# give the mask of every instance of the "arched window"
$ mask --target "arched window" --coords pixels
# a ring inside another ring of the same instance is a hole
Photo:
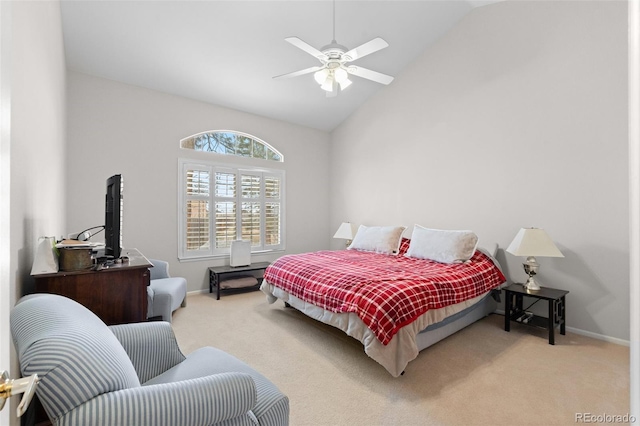
[[[223,130],[225,131],[210,131],[197,134],[181,140],[180,143],[181,148],[221,154],[262,159],[280,162],[284,161],[283,155],[267,143],[251,135],[240,132]]]
[[[179,171],[178,193],[180,206],[180,219],[178,228],[179,248],[178,258],[183,259],[229,256],[231,242],[235,240],[250,241],[252,253],[285,250],[285,173],[279,165],[276,169],[236,164],[218,157],[213,161],[202,159],[179,159]],[[250,135],[232,131],[208,131],[180,140],[181,148],[214,153],[283,162],[283,156],[272,146]]]

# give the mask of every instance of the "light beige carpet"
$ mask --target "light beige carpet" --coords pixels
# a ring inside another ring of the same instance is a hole
[[[280,302],[269,306],[261,291],[223,296],[218,300],[208,294],[189,295],[187,307],[174,312],[173,325],[180,346],[185,354],[203,346],[215,346],[238,357],[271,379],[290,399],[292,425],[576,425],[576,416],[626,415],[629,409],[629,348],[569,333],[565,336],[557,334],[555,346],[549,345],[544,331],[513,324],[509,334],[503,330],[504,318],[499,315],[492,315],[425,350],[408,365],[404,376],[394,378],[382,367],[365,354],[361,344],[338,330],[310,319]]]

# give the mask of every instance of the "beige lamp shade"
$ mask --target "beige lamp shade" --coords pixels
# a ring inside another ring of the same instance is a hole
[[[506,251],[516,256],[528,257],[532,256],[537,257],[565,257],[556,246],[548,235],[543,229],[537,228],[521,228],[509,246]]]
[[[337,238],[341,239],[352,240],[355,235],[356,231],[355,225],[348,222],[343,222],[338,229],[332,238]]]

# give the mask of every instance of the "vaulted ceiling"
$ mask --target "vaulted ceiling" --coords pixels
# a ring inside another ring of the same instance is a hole
[[[146,1],[77,1],[63,0],[61,6],[64,41],[68,68],[72,70],[318,129],[331,131],[369,98],[386,86],[354,76],[352,85],[336,97],[328,99],[310,74],[290,79],[275,80],[271,77],[320,64],[315,58],[286,42],[285,37],[296,36],[318,49],[332,42],[334,2],[301,0],[295,1]],[[474,8],[496,1],[431,0],[395,1],[337,0],[335,4],[335,40],[350,49],[379,36],[389,43],[389,47],[358,60],[355,64],[397,77],[417,56]]]

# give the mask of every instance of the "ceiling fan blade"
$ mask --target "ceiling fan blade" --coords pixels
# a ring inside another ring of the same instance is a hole
[[[380,50],[389,46],[387,42],[381,38],[378,37],[351,50],[343,54],[343,58],[344,58],[348,61],[353,61]]]
[[[274,75],[273,79],[280,79],[296,77],[302,75],[307,74],[318,71],[324,68],[324,66],[316,66],[312,67],[297,71],[281,75],[275,76]]]
[[[322,61],[325,61],[329,58],[325,54],[297,37],[288,37],[284,40]]]
[[[357,66],[350,66],[345,69],[351,74],[383,84],[388,85],[393,81],[394,77],[381,73]]]

